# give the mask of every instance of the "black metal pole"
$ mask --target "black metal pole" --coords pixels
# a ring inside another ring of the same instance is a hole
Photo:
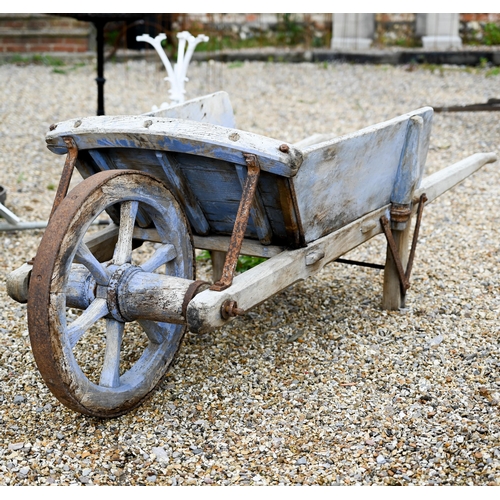
[[[97,30],[97,37],[96,35],[97,43],[97,78],[96,78],[98,94],[97,103],[97,115],[100,116],[105,114],[104,109],[104,85],[105,81],[104,74],[104,28],[106,21],[95,20],[94,24]]]

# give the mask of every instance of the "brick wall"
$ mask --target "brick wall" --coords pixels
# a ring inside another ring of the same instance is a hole
[[[294,23],[306,27],[300,39],[304,45],[322,47],[328,47],[332,28],[332,14],[290,14],[288,29],[284,23],[284,14],[260,13],[234,14],[191,14],[171,14],[172,33],[189,29],[193,34],[204,33],[210,36],[216,34],[227,33],[236,39],[276,37],[277,29],[287,29],[293,34]],[[33,53],[62,52],[79,53],[95,50],[95,36],[92,24],[67,17],[43,14],[0,14],[0,53]],[[415,14],[376,14],[377,40],[382,46],[395,44],[415,36]],[[500,14],[460,13],[460,34],[464,42],[480,44],[483,40],[483,29],[486,24],[493,23],[500,25]],[[294,44],[289,36],[282,39],[285,44]]]
[[[0,14],[0,52],[7,53],[34,53],[57,52],[85,52],[89,50],[92,42],[91,27],[89,23],[79,21],[66,17],[41,14]]]

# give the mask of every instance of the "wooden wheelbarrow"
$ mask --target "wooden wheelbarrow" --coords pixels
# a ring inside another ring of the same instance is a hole
[[[404,305],[423,206],[496,158],[494,154],[475,154],[426,178],[422,178],[428,147],[433,109],[425,107],[337,139],[321,136],[290,144],[236,129],[228,96],[221,92],[155,113],[136,116],[102,116],[70,120],[52,126],[46,138],[49,150],[67,156],[50,219],[35,259],[10,274],[7,293],[19,302],[27,302],[29,334],[36,363],[48,387],[63,404],[79,412],[99,417],[115,417],[137,406],[154,390],[174,358],[186,329],[200,333],[215,330],[283,289],[320,271],[325,265],[384,231],[388,244],[384,276],[383,307],[395,310]],[[210,250],[214,265],[214,283],[195,280],[195,248]],[[239,254],[268,258],[263,263],[235,277],[235,267]],[[74,189],[67,193],[73,167],[85,178]],[[93,222],[104,215],[112,220],[104,229],[96,231]],[[417,213],[413,242],[410,246],[410,219]]]

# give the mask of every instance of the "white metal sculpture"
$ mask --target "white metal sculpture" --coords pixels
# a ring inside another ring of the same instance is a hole
[[[149,43],[153,46],[159,55],[167,71],[168,76],[163,79],[170,82],[171,86],[169,93],[172,104],[179,104],[184,102],[185,91],[184,86],[188,78],[186,77],[187,69],[195,49],[198,44],[209,40],[208,36],[201,34],[195,37],[186,30],[177,34],[179,40],[177,62],[173,67],[162,46],[162,41],[168,37],[163,33],[158,35],[154,38],[146,34],[136,37],[136,41],[141,41]],[[165,102],[161,104],[161,108],[169,107],[168,103]],[[158,109],[155,105],[153,111]]]

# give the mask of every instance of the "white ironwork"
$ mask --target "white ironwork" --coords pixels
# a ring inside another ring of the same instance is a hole
[[[179,40],[177,62],[173,66],[167,56],[161,42],[167,38],[164,33],[158,35],[154,38],[146,34],[136,37],[136,41],[141,41],[149,43],[153,46],[159,55],[167,71],[168,76],[163,79],[170,82],[171,86],[169,93],[172,104],[179,104],[184,102],[185,91],[184,86],[188,79],[186,76],[187,69],[195,49],[198,44],[209,40],[208,36],[201,34],[195,37],[186,30],[177,34]],[[163,102],[161,108],[168,107],[170,104]],[[153,111],[159,109],[155,105]]]

